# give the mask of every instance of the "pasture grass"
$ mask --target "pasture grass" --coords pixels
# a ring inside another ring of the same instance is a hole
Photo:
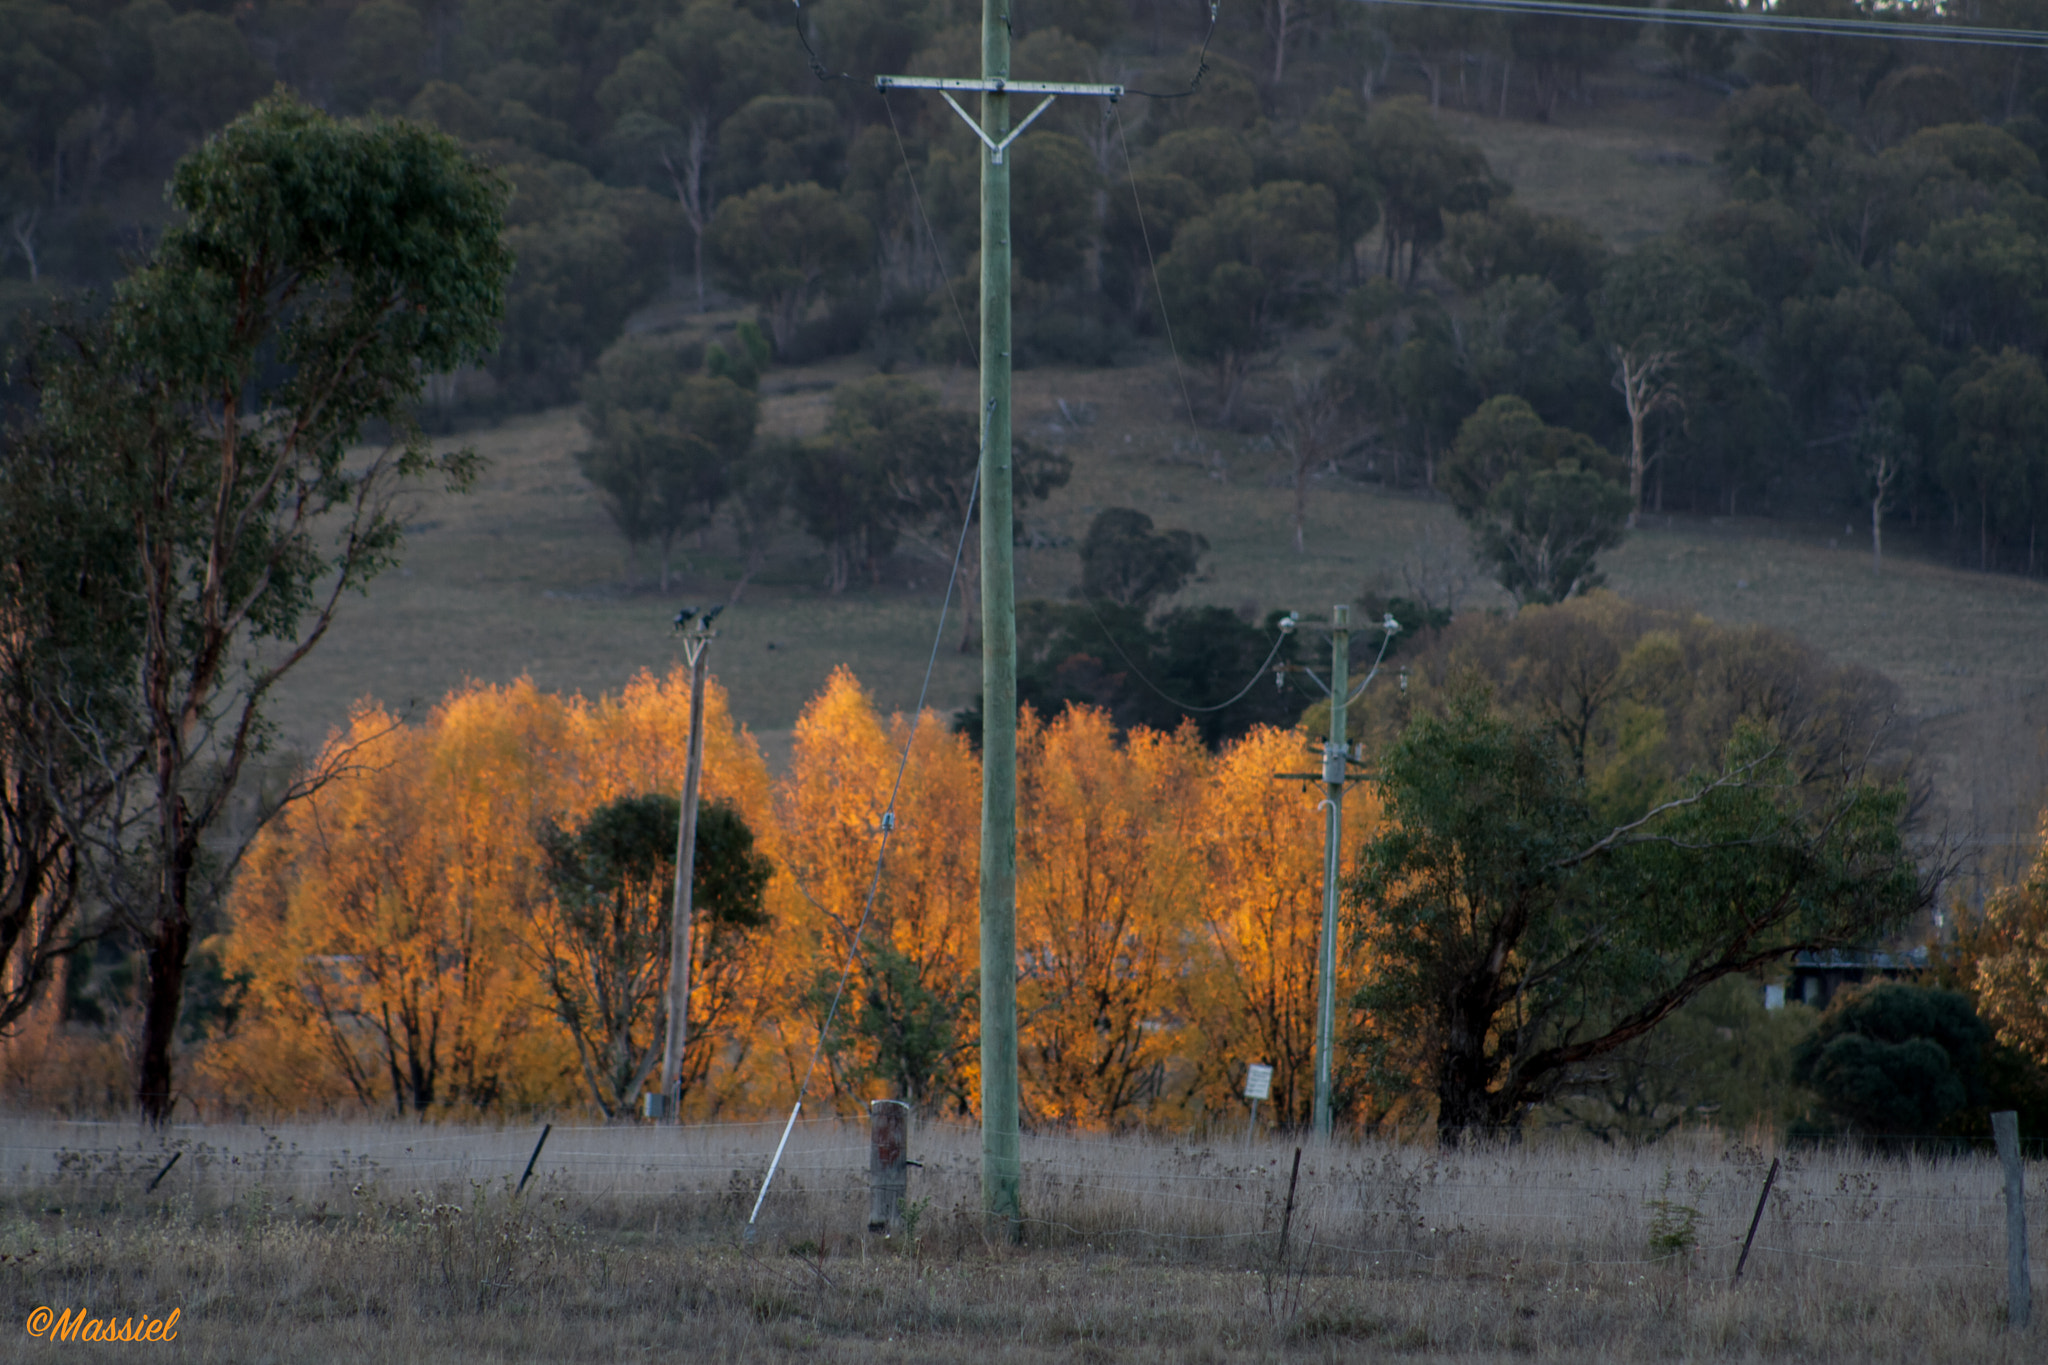
[[[384,1123],[139,1129],[12,1119],[0,1123],[0,1283],[13,1359],[56,1359],[56,1347],[14,1334],[38,1304],[122,1315],[183,1311],[177,1360],[612,1360],[645,1352],[693,1358],[942,1361],[1604,1360],[2015,1361],[2039,1359],[2042,1336],[2005,1330],[2002,1189],[1995,1162],[1981,1156],[1889,1158],[1848,1149],[1787,1151],[1702,1130],[1634,1151],[1543,1139],[1450,1152],[1372,1141],[1305,1147],[1291,1220],[1286,1213],[1294,1140],[1219,1129],[1204,1139],[1028,1134],[1023,1142],[1025,1219],[1017,1239],[979,1214],[978,1135],[962,1125],[914,1125],[909,1216],[885,1235],[866,1230],[865,1130],[833,1119],[801,1124],[751,1239],[742,1230],[781,1126],[556,1128],[524,1195],[513,1193],[536,1130]],[[1741,1285],[1731,1274],[1771,1156],[1785,1160]],[[2048,1212],[2036,1162],[2030,1215],[2039,1267]],[[153,1193],[144,1187],[173,1151],[185,1154]]]

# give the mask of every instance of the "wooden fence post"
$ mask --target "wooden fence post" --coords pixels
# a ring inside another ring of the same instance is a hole
[[[1297,1147],[1294,1153],[1293,1162],[1282,1225],[1280,1232],[1276,1254],[1276,1261],[1284,1266],[1287,1245],[1295,1203],[1302,1149]]]
[[[2016,1330],[2024,1330],[2030,1323],[2031,1293],[2024,1197],[2024,1173],[2016,1111],[2002,1111],[1991,1115],[1996,1142],[2004,1173],[2007,1225],[2009,1325]]]
[[[1764,1214],[1769,1196],[1780,1167],[1780,1159],[1774,1157],[1748,1230],[1731,1284],[1731,1288],[1740,1283],[1761,1218]]]
[[[907,1137],[909,1106],[899,1100],[875,1100],[870,1104],[870,1175],[871,1199],[868,1226],[869,1232],[887,1232],[898,1221],[903,1201],[907,1193]]]
[[[551,1131],[551,1121],[544,1126],[515,1190],[515,1196],[522,1193],[532,1174],[542,1149]]]

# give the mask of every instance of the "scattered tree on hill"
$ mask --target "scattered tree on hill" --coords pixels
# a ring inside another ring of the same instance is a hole
[[[721,202],[710,228],[709,243],[717,271],[728,286],[760,306],[778,354],[787,355],[806,314],[821,292],[838,286],[867,259],[873,234],[868,224],[835,193],[811,182],[780,188],[763,186]]]
[[[1443,239],[1445,214],[1482,210],[1498,191],[1480,149],[1447,135],[1421,102],[1405,96],[1376,102],[1368,119],[1365,134],[1366,156],[1378,183],[1383,216],[1382,272],[1389,279],[1403,283],[1412,279],[1427,253]]]
[[[611,348],[584,385],[585,423],[592,435],[591,444],[577,454],[578,468],[603,496],[607,510],[631,547],[654,541],[660,546],[660,586],[667,591],[676,537],[706,525],[730,493],[752,444],[759,413],[756,395],[729,378],[693,372],[689,355],[671,346],[628,340]]]
[[[1275,424],[1277,442],[1288,456],[1293,494],[1291,521],[1296,554],[1305,553],[1305,527],[1309,484],[1314,475],[1333,465],[1346,444],[1346,410],[1353,396],[1342,373],[1327,369],[1308,381],[1298,371],[1290,376],[1291,398],[1281,409]]]
[[[1996,357],[1980,354],[1952,379],[1951,407],[1955,417],[1955,435],[1942,455],[1941,474],[1958,504],[1976,512],[1980,569],[1990,569],[1993,531],[2026,533],[2030,573],[2034,569],[2035,532],[2048,501],[2048,379],[2035,356],[2008,347]]]
[[[1172,317],[1181,320],[1177,332],[1191,353],[1216,364],[1219,384],[1218,420],[1232,421],[1245,381],[1258,359],[1276,342],[1282,327],[1316,316],[1327,296],[1329,263],[1335,252],[1335,199],[1325,187],[1278,180],[1228,197],[1211,211],[1180,226],[1172,249],[1160,261],[1158,275]]]
[[[1154,532],[1152,518],[1133,508],[1109,508],[1097,514],[1091,521],[1079,551],[1082,569],[1080,592],[1084,598],[1117,604],[1142,618],[1160,598],[1173,595],[1192,576],[1209,545],[1201,535],[1182,529]]]
[[[1628,513],[1628,493],[1609,475],[1617,462],[1586,435],[1546,425],[1522,399],[1506,397],[1491,399],[1462,424],[1452,458],[1442,467],[1441,484],[1460,516],[1472,527],[1477,555],[1492,566],[1503,587],[1520,602],[1557,603],[1598,586],[1602,580],[1595,572],[1595,556],[1621,542]]]

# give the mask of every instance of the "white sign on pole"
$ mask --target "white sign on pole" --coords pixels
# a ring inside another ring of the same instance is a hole
[[[1260,1064],[1249,1064],[1247,1072],[1243,1097],[1253,1101],[1269,1099],[1273,1067]]]

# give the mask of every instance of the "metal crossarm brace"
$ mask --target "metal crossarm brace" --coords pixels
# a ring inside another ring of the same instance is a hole
[[[1125,91],[1121,85],[1093,85],[1010,81],[998,79],[968,79],[877,76],[874,83],[879,91],[901,88],[938,90],[946,101],[990,151],[993,165],[1004,165],[1006,149],[1062,94],[1119,99]],[[989,138],[976,119],[955,100],[951,92],[957,90],[1001,94],[1042,94],[1046,96],[1031,113],[1015,126],[1000,143]]]

